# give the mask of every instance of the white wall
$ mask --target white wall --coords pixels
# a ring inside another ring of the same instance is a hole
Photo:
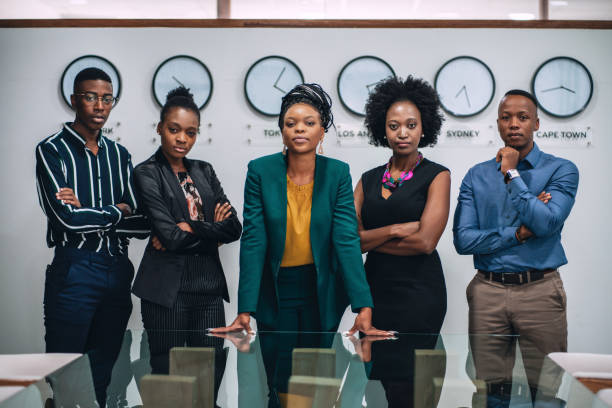
[[[123,81],[122,97],[107,124],[122,123],[116,130],[137,163],[147,158],[157,147],[151,142],[159,110],[151,95],[151,79],[158,64],[169,56],[188,53],[203,60],[212,73],[215,88],[211,101],[203,112],[203,136],[211,135],[213,143],[200,142],[190,156],[212,162],[231,201],[241,213],[246,164],[250,159],[279,150],[281,147],[248,147],[245,134],[247,124],[267,124],[274,127],[275,119],[262,118],[248,107],[243,95],[243,78],[250,64],[264,55],[280,54],[299,64],[307,81],[320,83],[334,97],[336,122],[359,124],[360,120],[341,107],[336,91],[336,77],[342,66],[352,58],[366,54],[377,55],[392,65],[398,75],[412,74],[433,81],[436,70],[450,57],[467,54],[480,58],[490,66],[496,78],[497,88],[494,101],[480,116],[460,121],[448,118],[446,125],[488,126],[495,123],[497,102],[504,91],[515,87],[528,89],[533,72],[544,60],[559,55],[573,56],[589,66],[596,89],[587,110],[572,120],[558,120],[541,113],[542,126],[592,126],[593,146],[573,148],[547,147],[543,150],[571,159],[580,168],[581,178],[577,201],[562,236],[569,262],[561,271],[568,296],[569,350],[612,353],[611,287],[612,275],[608,265],[609,233],[612,229],[609,157],[612,149],[607,120],[612,110],[612,81],[610,76],[612,32],[601,30],[423,29],[302,29],[280,28],[252,29],[65,28],[57,29],[0,29],[0,70],[4,84],[0,96],[0,115],[3,131],[0,146],[1,209],[0,218],[0,257],[3,266],[0,272],[0,353],[44,351],[42,309],[45,265],[51,261],[52,251],[45,246],[45,220],[37,201],[34,172],[34,147],[40,140],[58,130],[61,122],[74,118],[60,96],[58,83],[64,68],[72,59],[85,54],[98,54],[111,60],[120,70]],[[451,220],[438,246],[446,275],[449,306],[443,330],[447,333],[467,332],[467,308],[464,289],[474,273],[471,257],[457,255],[452,246]],[[424,150],[425,156],[452,169],[452,216],[461,179],[472,164],[494,157],[497,146],[483,147],[438,147]],[[388,160],[390,151],[380,148],[338,148],[332,134],[325,143],[325,154],[350,162],[355,183],[362,172]],[[221,253],[233,301],[236,296],[238,243],[222,247]],[[137,267],[145,242],[133,241],[130,256]],[[141,328],[138,298],[134,298],[134,311],[129,325]],[[225,308],[229,320],[235,314],[235,302]]]

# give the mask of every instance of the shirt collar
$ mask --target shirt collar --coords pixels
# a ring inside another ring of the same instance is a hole
[[[542,155],[542,152],[534,141],[533,147],[526,157],[520,161],[517,167],[522,167],[521,164],[522,163],[531,167],[532,168],[536,167]],[[498,171],[501,167],[501,162],[497,163]]]
[[[73,141],[82,146],[85,147],[86,141],[84,137],[80,135],[77,131],[72,128],[72,122],[66,122],[63,126],[66,132],[68,139]],[[97,144],[99,148],[103,148],[103,144],[101,140],[101,131],[99,131],[97,139]]]

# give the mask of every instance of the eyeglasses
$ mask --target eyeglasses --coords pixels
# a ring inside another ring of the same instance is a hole
[[[100,99],[104,105],[112,105],[118,101],[118,97],[114,97],[110,94],[106,94],[99,97],[96,93],[90,92],[81,92],[73,94],[75,95],[82,96],[84,101],[88,104],[95,104]]]

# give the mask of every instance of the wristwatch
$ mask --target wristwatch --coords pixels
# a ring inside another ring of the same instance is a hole
[[[515,178],[520,177],[520,175],[517,169],[508,169],[504,177],[504,181],[506,184],[511,180]]]

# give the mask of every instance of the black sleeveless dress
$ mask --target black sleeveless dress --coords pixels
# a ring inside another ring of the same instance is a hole
[[[399,256],[381,253],[371,249],[367,255],[365,266],[367,279],[370,286],[374,302],[373,325],[378,328],[388,330],[395,330],[401,333],[439,333],[446,313],[447,302],[445,282],[440,259],[436,250],[430,255]],[[361,212],[364,229],[372,229],[392,224],[419,221],[424,209],[430,184],[439,173],[449,169],[425,158],[414,171],[414,176],[395,190],[387,200],[381,195],[382,179],[386,165],[379,166],[363,174],[362,181],[364,196]]]

